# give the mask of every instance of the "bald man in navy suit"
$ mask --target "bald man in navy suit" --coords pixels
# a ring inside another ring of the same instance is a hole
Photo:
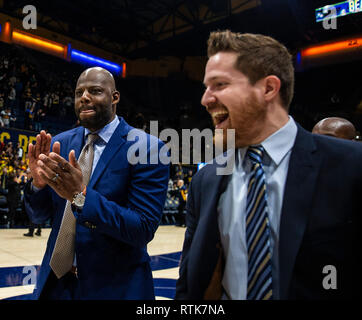
[[[132,148],[146,153],[148,157],[161,149],[163,143],[158,139],[132,127],[121,117],[116,116],[116,108],[120,93],[116,90],[113,76],[107,71],[98,67],[85,70],[79,77],[75,91],[75,112],[80,122],[80,126],[53,137],[43,131],[37,137],[35,145],[29,144],[29,165],[33,179],[28,183],[25,194],[26,204],[32,222],[40,224],[51,218],[54,222],[38,277],[34,299],[154,299],[154,289],[147,244],[152,240],[160,222],[166,197],[169,171],[169,167],[159,161],[155,163],[135,161],[136,154],[127,152]],[[74,238],[68,237],[74,247],[73,264],[62,274],[55,270],[59,268],[59,264],[52,263],[57,241],[65,215],[65,206],[71,202],[71,215],[75,217]],[[89,183],[84,184],[83,176],[85,172],[78,162],[82,150],[89,135],[98,135],[93,144],[94,155]]]

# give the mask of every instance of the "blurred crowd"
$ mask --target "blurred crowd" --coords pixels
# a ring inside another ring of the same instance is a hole
[[[167,224],[174,224],[177,226],[185,227],[186,203],[189,189],[192,178],[195,173],[196,167],[192,166],[180,165],[171,165],[171,170],[166,201],[164,209],[164,222]]]
[[[0,206],[0,223],[5,224],[9,227],[15,226],[18,222],[23,225],[28,223],[26,215],[24,211],[23,196],[23,189],[28,179],[28,168],[23,149],[19,144],[13,146],[12,142],[5,144],[4,142],[0,142]]]
[[[29,226],[29,231],[26,235],[32,236],[34,230],[34,226],[30,222],[25,211],[23,197],[23,191],[25,184],[30,178],[30,171],[28,168],[28,161],[22,147],[18,143],[15,147],[12,142],[5,143],[0,141],[0,224],[9,228],[16,226]],[[185,226],[185,207],[189,188],[192,178],[196,171],[196,166],[176,165],[172,165],[171,169],[163,222],[166,224],[174,224],[178,226]],[[40,228],[38,228],[37,234],[40,235]]]
[[[1,44],[0,67],[0,126],[6,128],[15,127],[21,129],[39,131],[42,129],[47,129],[49,118],[55,117],[58,119],[70,119],[74,116],[73,107],[73,91],[72,84],[73,78],[65,71],[54,74],[47,72],[45,76],[41,68],[29,62],[26,58],[19,55],[17,48],[11,47]]]

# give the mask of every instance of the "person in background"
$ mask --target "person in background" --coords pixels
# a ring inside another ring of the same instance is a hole
[[[187,176],[185,178],[185,183],[188,187],[191,183],[191,182],[193,175],[193,170],[190,169],[188,172]]]
[[[12,116],[12,114],[10,108],[6,107],[4,111],[3,109],[1,112],[2,123],[3,122],[5,128],[10,128],[10,119]]]
[[[16,159],[20,161],[22,161],[23,160],[24,152],[23,148],[20,145],[20,143],[17,143],[16,150]]]
[[[185,218],[184,209],[186,204],[187,196],[187,190],[182,179],[178,179],[175,186],[174,190],[170,191],[171,195],[177,198],[179,204],[178,207],[178,212],[176,218],[176,225],[179,226],[185,226]]]
[[[34,129],[35,131],[40,132],[42,129],[42,124],[45,118],[45,113],[41,107],[37,110],[36,111],[34,117]]]
[[[20,201],[21,195],[20,186],[17,179],[16,173],[17,172],[13,171],[8,174],[6,188],[8,191],[6,196],[9,210],[9,214],[8,225],[11,229],[15,224],[16,220],[16,210],[20,205]]]
[[[35,224],[31,221],[29,219],[29,228],[27,233],[23,234],[24,236],[29,237],[33,237],[35,228],[38,230],[35,233],[35,235],[40,237],[41,235],[41,224]],[[26,179],[28,182],[32,178],[31,175],[31,171],[29,167],[26,171]],[[26,209],[24,205],[24,210],[28,212],[28,211],[32,209],[30,207],[26,207]]]
[[[356,136],[356,130],[354,126],[351,122],[346,119],[338,117],[329,117],[321,120],[316,124],[312,130],[312,133],[317,134],[326,135],[338,138],[350,140],[355,140]]]

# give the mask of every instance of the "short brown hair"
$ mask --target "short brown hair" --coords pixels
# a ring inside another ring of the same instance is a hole
[[[287,111],[294,95],[294,69],[291,55],[288,51],[286,47],[276,40],[268,36],[257,34],[243,33],[245,34],[231,32],[230,30],[212,32],[208,40],[208,58],[222,51],[227,52],[234,52],[238,55],[236,64],[236,68],[248,77],[251,84],[254,85],[257,81],[270,75],[276,75],[281,81],[280,96],[284,107]]]

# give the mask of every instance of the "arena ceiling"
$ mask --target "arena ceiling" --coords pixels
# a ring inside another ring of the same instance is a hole
[[[165,55],[170,56],[194,56],[205,55],[206,40],[210,31],[228,28],[234,31],[247,32],[257,32],[271,35],[282,41],[292,49],[297,49],[306,44],[315,43],[355,33],[362,29],[362,13],[348,16],[338,19],[338,28],[334,30],[324,30],[321,23],[315,23],[315,9],[324,5],[337,3],[337,0],[104,0],[100,1],[80,0],[54,0],[50,1],[32,0],[31,4],[36,7],[38,16],[38,25],[54,31],[88,43],[124,57],[132,59],[143,57],[150,59]],[[23,18],[22,8],[30,2],[26,0],[0,0],[0,11],[11,16]]]

